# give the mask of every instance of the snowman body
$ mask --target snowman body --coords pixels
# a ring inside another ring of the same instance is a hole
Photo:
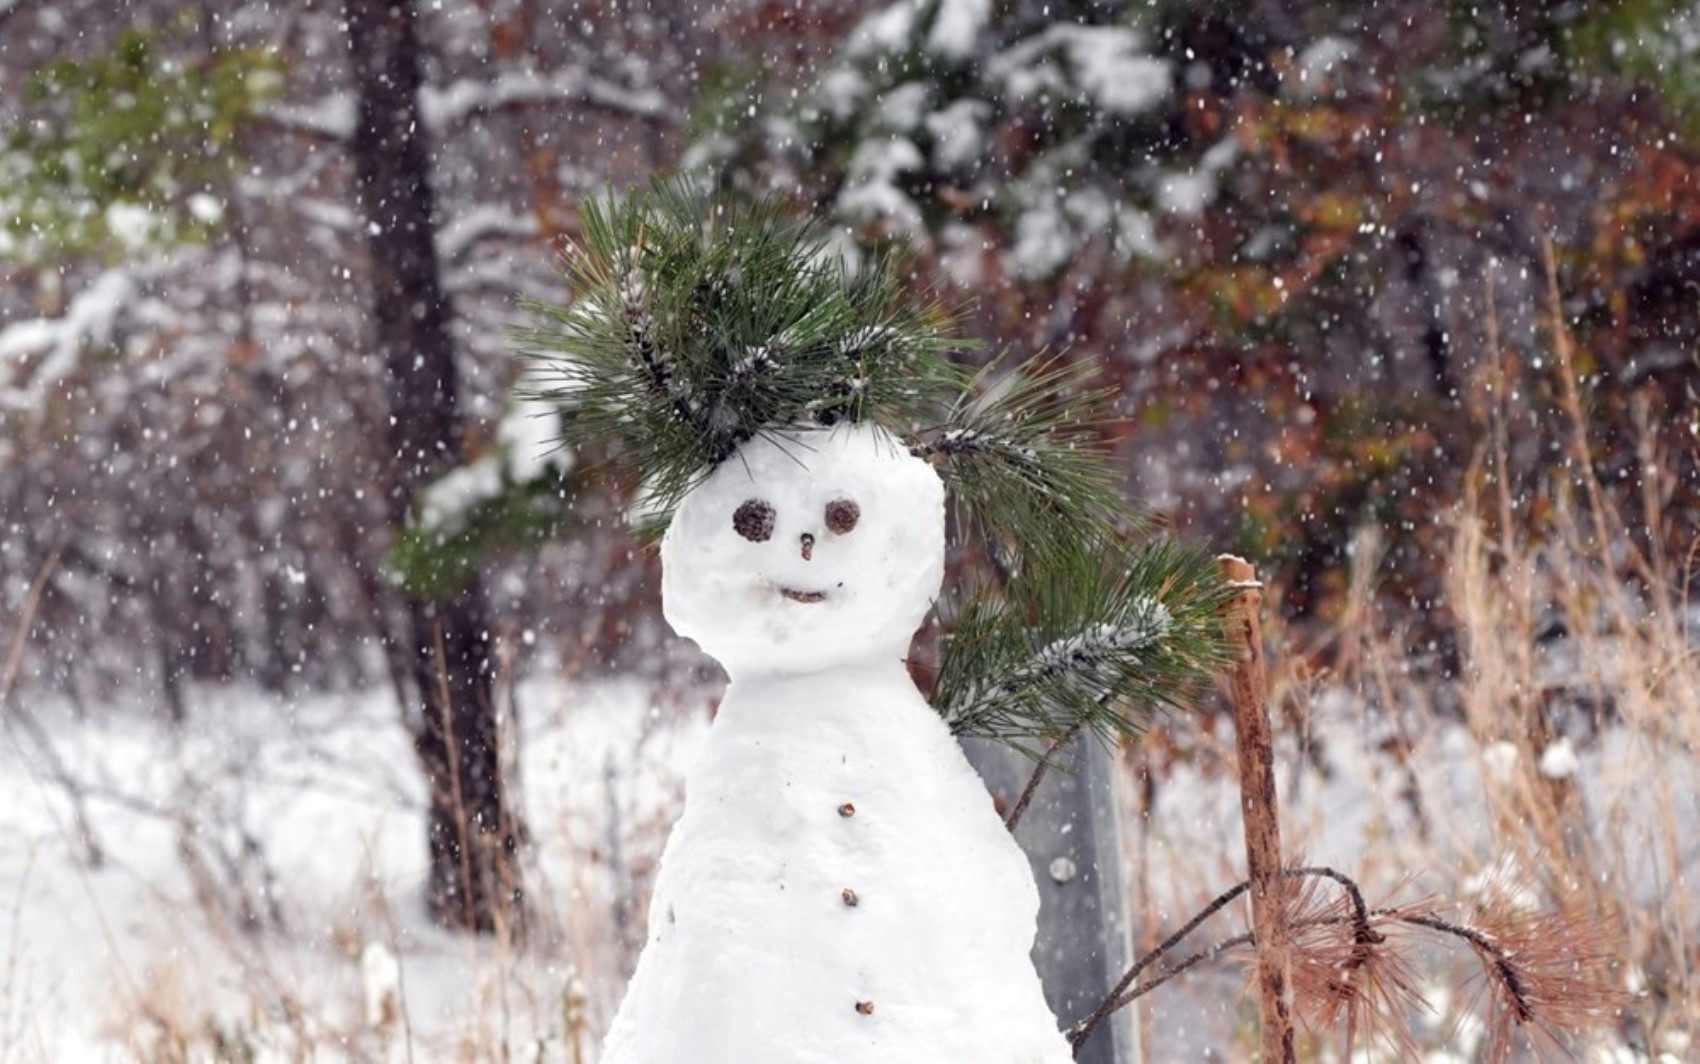
[[[607,1064],[1065,1064],[1071,1059],[1029,958],[1039,900],[1027,864],[954,739],[908,678],[903,657],[943,575],[943,489],[934,471],[877,427],[841,426],[833,430],[779,434],[749,442],[682,502],[663,544],[664,602],[669,622],[723,662],[732,679],[702,754],[687,778],[685,809],[665,848],[649,915],[649,937],[601,1058]]]

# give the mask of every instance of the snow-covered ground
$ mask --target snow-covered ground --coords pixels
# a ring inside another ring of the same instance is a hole
[[[525,950],[443,934],[428,923],[419,900],[424,871],[422,787],[392,698],[385,692],[281,700],[250,691],[201,691],[180,732],[120,708],[101,721],[77,722],[46,706],[34,713],[79,791],[88,828],[30,732],[8,726],[0,753],[0,1062],[205,1059],[215,1044],[231,1059],[314,1060],[590,1059],[642,937],[642,899],[690,760],[708,722],[703,699],[658,708],[645,687],[628,682],[576,687],[533,681],[517,691],[525,732],[522,785],[536,856],[527,872],[539,919]]]
[[[656,857],[682,797],[682,779],[706,731],[708,691],[667,699],[635,680],[577,685],[534,679],[516,692],[524,727],[522,793],[535,850],[528,886],[539,917],[525,948],[443,934],[426,920],[419,897],[424,868],[421,788],[392,697],[385,691],[284,700],[249,690],[197,690],[188,726],[176,731],[122,705],[86,722],[46,703],[30,706],[81,796],[86,838],[74,802],[29,730],[11,721],[0,738],[0,1063],[159,1060],[593,1061],[639,947]],[[1461,725],[1429,725],[1402,764],[1383,750],[1384,728],[1349,697],[1314,698],[1305,751],[1289,732],[1279,751],[1292,850],[1360,875],[1373,896],[1414,875],[1405,895],[1457,894],[1496,855],[1497,835],[1485,785],[1507,754],[1475,745]],[[1217,757],[1228,737],[1187,723],[1153,746],[1190,745],[1159,780],[1145,838],[1130,831],[1129,853],[1146,853],[1151,921],[1164,932],[1237,876],[1242,857],[1232,772]],[[1602,740],[1571,742],[1544,767],[1572,772],[1597,831],[1624,834],[1601,852],[1656,852],[1631,836],[1669,832],[1685,844],[1690,876],[1700,865],[1700,768],[1692,754],[1658,756],[1609,731]],[[1249,1001],[1232,969],[1161,989],[1148,999],[1149,1063],[1248,1059]],[[1448,980],[1468,965],[1424,977],[1436,1015],[1418,1029],[1434,1061],[1467,1060],[1475,1035]],[[1621,894],[1656,910],[1692,887],[1669,884],[1661,869],[1606,866],[1600,874],[1623,879]],[[1666,1064],[1692,1059],[1679,1030],[1654,1059]],[[1648,1060],[1647,1055],[1602,1047],[1584,1060]],[[1624,765],[1661,765],[1659,781],[1623,772]],[[1226,924],[1204,942],[1238,931]]]

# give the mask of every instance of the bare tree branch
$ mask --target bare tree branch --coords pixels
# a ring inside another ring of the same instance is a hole
[[[1250,889],[1251,883],[1247,880],[1239,882],[1214,898],[1179,929],[1154,948],[1136,960],[1123,977],[1092,1012],[1069,1029],[1068,1037],[1078,1053],[1080,1047],[1095,1029],[1116,1011],[1145,993],[1145,989],[1129,994],[1140,974],[1164,956],[1200,926]],[[1330,879],[1342,886],[1351,901],[1354,922],[1358,928],[1368,929],[1370,915],[1361,890],[1351,877],[1325,866],[1289,868],[1282,873],[1286,878],[1319,877]],[[1198,963],[1192,957],[1173,967],[1163,981]],[[1235,940],[1230,940],[1219,949],[1203,952],[1213,957]]]
[[[1017,801],[1005,820],[1006,829],[1013,833],[1034,797],[1038,788],[1048,773],[1058,752],[1079,736],[1084,725],[1084,718],[1049,746],[1037,765]]]

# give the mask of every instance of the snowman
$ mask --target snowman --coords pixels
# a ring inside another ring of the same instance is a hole
[[[1124,550],[1117,478],[1085,428],[1100,416],[1082,373],[1040,362],[998,376],[961,368],[949,313],[909,294],[907,268],[894,256],[871,256],[854,269],[832,254],[833,236],[776,204],[702,194],[679,181],[585,207],[582,244],[565,261],[570,304],[532,307],[538,324],[516,336],[533,361],[531,397],[561,405],[566,443],[605,460],[616,478],[645,487],[646,509],[662,523],[663,611],[673,627],[723,664],[730,682],[660,863],[641,959],[606,1041],[604,1064],[1064,1064],[1072,1058],[1031,963],[1039,899],[1029,866],[955,740],[959,734],[999,738],[1040,752],[1083,732],[1124,733],[1140,726],[1126,708],[1157,703],[1205,676],[1219,620],[1199,559],[1167,548]],[[928,704],[904,664],[912,635],[941,595],[947,490],[978,551],[995,553],[995,578],[952,589],[938,679]]]
[[[662,543],[664,612],[673,627],[722,662],[731,680],[701,757],[687,778],[685,809],[665,848],[650,908],[648,939],[601,1058],[605,1064],[1063,1064],[1072,1059],[1030,961],[1039,899],[1025,859],[945,724],[913,685],[904,663],[910,640],[938,592],[944,568],[944,488],[933,467],[872,424],[774,433],[750,440],[682,500]]]

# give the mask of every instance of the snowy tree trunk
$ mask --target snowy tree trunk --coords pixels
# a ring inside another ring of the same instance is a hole
[[[367,224],[377,346],[384,360],[392,398],[389,434],[394,466],[388,492],[388,514],[393,528],[406,521],[418,489],[464,458],[457,373],[434,241],[434,201],[419,111],[419,48],[411,2],[345,0],[358,110],[353,145],[357,193]],[[431,862],[428,899],[434,915],[445,924],[486,932],[512,928],[521,895],[516,822],[504,791],[485,602],[477,584],[446,601],[408,599],[407,654],[411,663],[411,721],[416,749],[430,794],[427,830]]]
[[[1014,831],[1029,860],[1042,899],[1034,961],[1043,982],[1047,1002],[1064,1028],[1091,1012],[1131,963],[1131,932],[1116,793],[1117,776],[1114,755],[1097,739],[1085,735],[1056,753],[1056,767],[1049,772]],[[967,738],[962,743],[971,762],[1003,808],[1012,808],[1033,772],[1033,761],[999,742]],[[1078,1060],[1087,1064],[1138,1064],[1134,1009],[1124,1009],[1104,1024],[1082,1048]]]

